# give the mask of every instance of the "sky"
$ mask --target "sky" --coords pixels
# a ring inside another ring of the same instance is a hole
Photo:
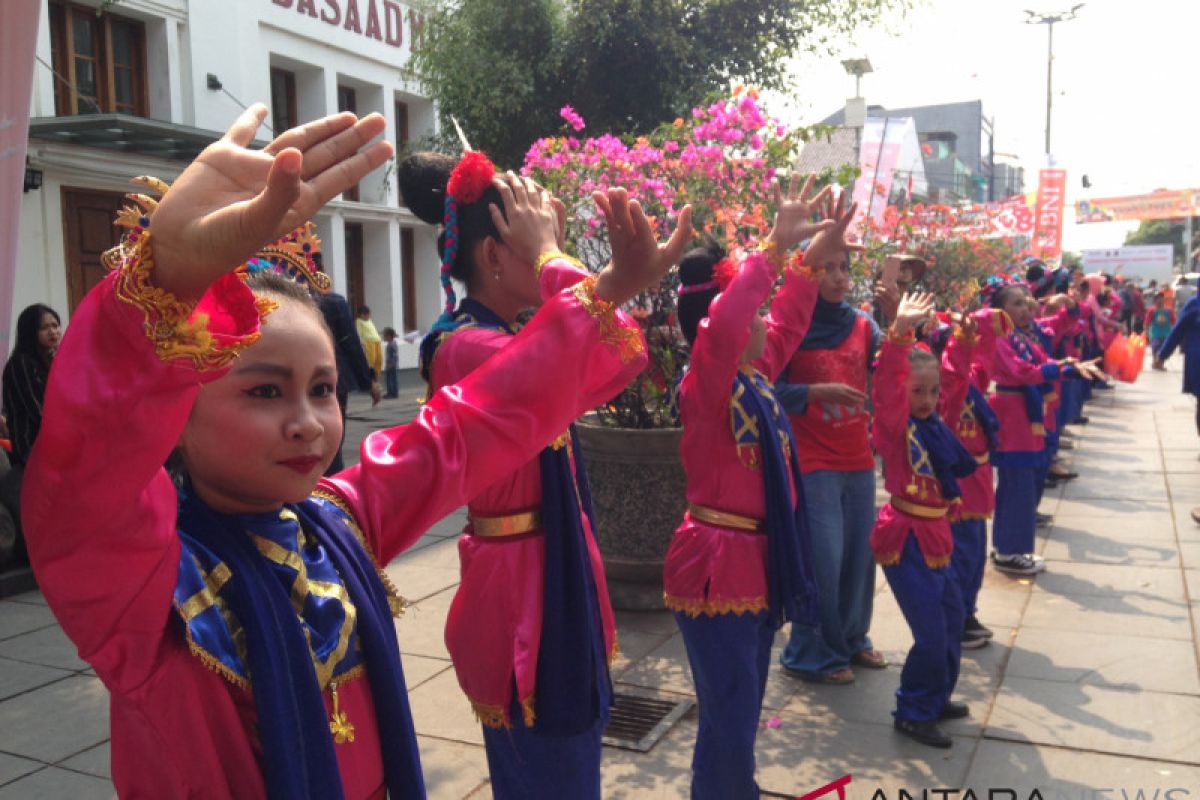
[[[1200,0],[1089,0],[1072,20],[1054,25],[1054,76],[1052,150],[1058,166],[1067,169],[1068,213],[1064,228],[1064,245],[1067,250],[1119,246],[1136,223],[1074,224],[1072,203],[1077,199],[1143,193],[1159,188],[1183,189],[1200,186],[1200,93],[1193,89],[1200,59]],[[771,102],[772,109],[790,121],[811,125],[839,108],[854,94],[854,80],[842,67],[840,59],[867,56],[875,71],[862,79],[862,94],[868,103],[892,108],[980,99],[994,123],[996,153],[1010,153],[1026,170],[1026,191],[1036,190],[1037,172],[1044,164],[1047,26],[1025,24],[1024,8],[1044,13],[1068,10],[1079,0],[917,0],[917,6],[901,19],[897,14],[880,28],[864,31],[833,56],[804,55],[794,64],[792,97]],[[1087,173],[1093,186],[1083,190],[1080,177]]]

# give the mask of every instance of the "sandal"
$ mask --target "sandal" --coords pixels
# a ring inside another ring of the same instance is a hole
[[[858,666],[873,669],[883,669],[888,666],[888,662],[885,656],[877,650],[869,648],[855,653],[851,658],[851,662]]]
[[[797,671],[784,666],[785,672],[808,683],[830,685],[847,685],[855,682],[855,676],[847,666],[827,673]]]

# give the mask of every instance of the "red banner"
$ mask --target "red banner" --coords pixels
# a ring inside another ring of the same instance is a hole
[[[1040,174],[1036,210],[1036,233],[1033,248],[1043,260],[1061,257],[1063,222],[1065,210],[1066,171],[1061,169],[1041,169]]]

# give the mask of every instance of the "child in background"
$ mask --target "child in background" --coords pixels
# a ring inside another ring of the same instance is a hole
[[[385,398],[394,399],[398,397],[399,350],[396,330],[391,327],[385,327],[383,332],[384,346],[384,372],[386,387]]]
[[[582,412],[610,395],[614,378],[633,375],[646,361],[637,326],[615,308],[661,278],[663,272],[631,260],[590,278],[577,270],[573,290],[560,271],[541,284],[547,301],[506,352],[458,385],[434,395],[411,424],[373,433],[363,443],[360,463],[328,479],[320,478],[341,440],[333,341],[307,288],[267,269],[244,280],[235,270],[267,242],[266,261],[312,284],[314,239],[310,227],[287,233],[392,155],[390,143],[372,141],[385,127],[383,116],[334,115],[282,133],[263,150],[247,149],[268,111],[256,104],[179,176],[175,188],[143,178],[165,196],[160,203],[141,195],[118,219],[133,230],[107,260],[114,268],[75,313],[47,390],[44,424],[26,474],[24,501],[31,560],[50,609],[110,692],[113,782],[122,797],[424,798],[425,792],[393,618],[403,605],[378,568],[419,538],[427,527],[533,456]],[[524,195],[503,205],[510,229],[504,245],[534,262],[557,219],[548,202]],[[161,466],[169,459],[178,465],[176,485]],[[626,359],[631,337],[639,347],[638,359]]]
[[[875,411],[873,443],[884,464],[885,487],[892,497],[880,511],[869,542],[915,640],[907,656],[896,695],[895,730],[929,747],[949,748],[953,741],[938,727],[938,720],[968,717],[968,705],[949,699],[958,677],[964,619],[961,591],[951,565],[954,543],[947,515],[951,504],[961,497],[957,479],[972,474],[977,463],[937,415],[940,383],[939,362],[929,350],[914,347],[916,328],[932,314],[932,295],[908,295],[903,298],[895,320],[882,347],[872,392]]]
[[[356,328],[370,367],[376,376],[382,373],[384,367],[383,358],[382,339],[376,327],[371,319],[371,309],[365,305],[360,305],[357,311]]]
[[[1153,369],[1161,371],[1165,370],[1165,366],[1158,354],[1176,321],[1174,310],[1167,306],[1166,297],[1163,292],[1158,292],[1154,297],[1154,305],[1147,313],[1145,319],[1145,327],[1149,341],[1149,347],[1153,360]]]

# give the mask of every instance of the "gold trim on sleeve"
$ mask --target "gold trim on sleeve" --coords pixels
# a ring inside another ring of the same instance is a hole
[[[596,276],[590,274],[573,287],[571,291],[589,314],[599,322],[601,342],[616,347],[621,363],[629,363],[646,350],[641,330],[623,325],[617,315],[617,308],[615,304],[604,300],[595,294]]]

